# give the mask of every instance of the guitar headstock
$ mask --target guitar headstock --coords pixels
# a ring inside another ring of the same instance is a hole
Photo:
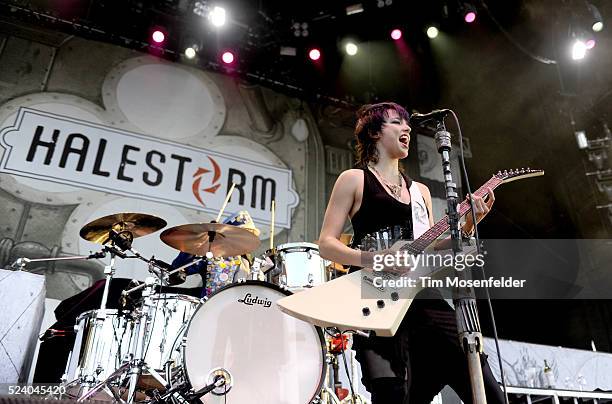
[[[522,179],[544,175],[544,170],[525,168],[519,169],[512,169],[508,170],[500,171],[493,176],[503,182],[501,183],[506,183],[517,180]]]

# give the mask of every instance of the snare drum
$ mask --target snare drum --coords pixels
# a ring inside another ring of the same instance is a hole
[[[257,403],[275,404],[286,403],[309,403],[320,391],[325,372],[324,340],[320,329],[281,312],[275,302],[290,293],[273,284],[257,281],[246,281],[229,285],[213,294],[195,312],[187,329],[184,356],[184,370],[191,386],[195,392],[212,382],[215,374],[226,373],[231,377],[230,385],[218,388],[217,394],[227,389],[227,397],[210,393],[201,398],[206,403]]]
[[[88,386],[90,387],[106,379],[127,360],[129,360],[130,346],[133,330],[133,321],[129,318],[119,314],[117,310],[111,309],[104,310],[93,310],[82,313],[77,319],[75,329],[77,333],[74,347],[72,351],[65,376],[67,381],[76,383],[80,387]]]
[[[302,242],[281,244],[276,248],[275,263],[276,267],[272,272],[271,282],[279,285],[288,287],[291,291],[297,291],[305,287],[312,287],[323,283],[327,281],[327,272],[324,260],[320,257],[318,245],[312,243]]]

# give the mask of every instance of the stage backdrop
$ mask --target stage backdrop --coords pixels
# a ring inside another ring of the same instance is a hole
[[[314,119],[299,101],[260,87],[247,85],[229,76],[214,74],[109,45],[73,38],[56,47],[30,40],[8,37],[0,55],[0,73],[8,86],[2,87],[0,105],[0,264],[4,268],[20,256],[33,258],[87,253],[98,250],[99,246],[79,238],[79,229],[91,220],[118,212],[142,212],[162,217],[170,226],[214,220],[232,183],[237,185],[225,214],[248,210],[261,232],[262,250],[268,249],[271,200],[276,200],[275,243],[316,240],[326,195],[315,191],[323,187],[322,145]],[[77,261],[60,264],[34,265],[29,269],[47,276],[47,298],[64,299],[87,287],[102,276],[104,261]],[[136,240],[133,247],[145,255],[171,261],[178,252],[159,241],[159,232]],[[147,274],[145,265],[135,260],[117,260],[117,277],[144,279]],[[304,119],[305,131],[291,131],[297,119]],[[187,286],[195,286],[200,279],[192,279]]]

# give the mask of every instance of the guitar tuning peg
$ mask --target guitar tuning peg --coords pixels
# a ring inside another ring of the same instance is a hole
[[[504,175],[508,175],[508,171],[506,170],[504,170]]]
[[[501,171],[498,171],[496,174],[497,176],[501,176],[502,172],[501,174]]]
[[[526,170],[528,172],[530,172],[531,170],[528,166]]]

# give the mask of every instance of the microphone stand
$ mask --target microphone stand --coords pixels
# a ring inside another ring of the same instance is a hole
[[[467,357],[473,404],[486,404],[486,399],[480,354],[483,353],[483,340],[475,297],[472,289],[456,287],[453,291],[453,301],[455,308],[459,342]],[[436,145],[442,157],[442,164],[447,200],[447,212],[453,251],[455,255],[462,252],[461,238],[459,228],[459,215],[457,210],[458,196],[456,190],[456,185],[453,181],[450,166],[451,135],[446,129],[442,114],[437,120],[435,139]],[[465,271],[455,271],[456,276],[465,279]]]

